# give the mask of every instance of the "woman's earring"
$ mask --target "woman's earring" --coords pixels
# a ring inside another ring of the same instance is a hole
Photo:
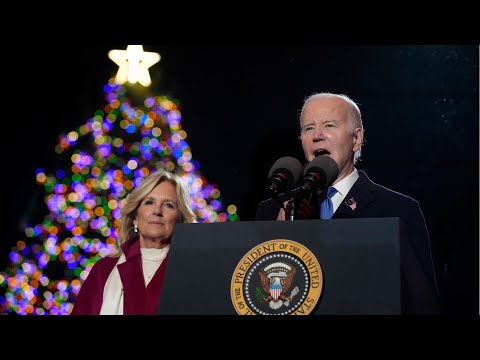
[[[138,226],[136,225],[134,225],[134,232],[137,233],[138,233]]]

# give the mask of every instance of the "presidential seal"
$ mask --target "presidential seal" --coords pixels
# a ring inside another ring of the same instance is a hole
[[[236,312],[241,315],[308,315],[314,310],[321,296],[323,284],[323,278],[321,266],[314,254],[307,248],[301,244],[287,239],[277,239],[262,243],[250,250],[239,262],[233,274],[231,282],[231,299]]]

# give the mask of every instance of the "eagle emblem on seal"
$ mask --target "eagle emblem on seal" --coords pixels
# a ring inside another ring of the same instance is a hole
[[[268,295],[261,299],[264,302],[269,302],[270,308],[277,309],[283,306],[287,306],[288,308],[290,302],[299,291],[298,286],[294,288],[288,296],[287,293],[290,289],[296,272],[296,268],[283,262],[275,262],[262,269],[259,273],[263,290]]]

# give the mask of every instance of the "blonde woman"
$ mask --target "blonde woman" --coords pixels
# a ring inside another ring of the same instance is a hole
[[[77,297],[71,315],[143,315],[156,314],[160,298],[163,279],[171,240],[176,223],[196,223],[196,217],[190,206],[188,189],[177,174],[159,170],[150,174],[127,198],[127,202],[121,210],[121,215],[118,242],[118,253],[98,260],[92,268]]]

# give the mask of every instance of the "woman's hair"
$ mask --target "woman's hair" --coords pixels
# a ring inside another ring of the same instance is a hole
[[[189,191],[187,187],[180,177],[176,174],[161,169],[152,173],[143,180],[140,185],[133,190],[127,197],[127,201],[120,211],[121,217],[117,244],[119,253],[114,255],[118,256],[122,253],[120,246],[135,235],[133,222],[137,215],[138,209],[141,203],[154,189],[157,185],[165,181],[171,183],[175,188],[177,197],[178,207],[181,216],[179,220],[180,223],[197,223],[196,216],[190,205]]]

